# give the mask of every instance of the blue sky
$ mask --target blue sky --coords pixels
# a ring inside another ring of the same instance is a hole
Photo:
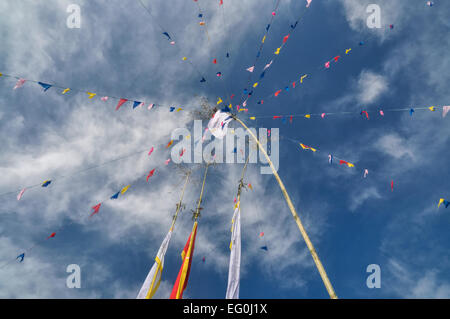
[[[438,112],[394,112],[364,120],[358,113],[363,109],[370,110],[449,105],[449,2],[436,0],[430,9],[423,0],[399,1],[314,0],[249,102],[249,114],[239,113],[250,126],[280,129],[280,134],[324,151],[316,153],[305,151],[286,139],[280,139],[280,174],[337,293],[340,298],[450,298],[449,209],[436,209],[439,198],[450,198],[448,164],[450,137],[449,119]],[[0,73],[116,96],[123,96],[166,105],[199,106],[199,96],[206,96],[211,103],[226,95],[224,85],[238,97],[247,84],[248,73],[244,70],[252,65],[275,1],[247,1],[225,0],[223,13],[216,1],[199,1],[209,30],[210,44],[198,22],[198,9],[193,1],[150,2],[156,21],[143,10],[138,1],[5,1],[0,2]],[[159,150],[149,157],[144,153],[53,183],[50,187],[30,189],[18,203],[15,194],[3,197],[0,212],[0,264],[9,260],[39,242],[22,263],[13,263],[0,270],[0,298],[135,298],[170,224],[184,179],[173,165],[160,165],[170,154]],[[38,85],[29,83],[14,91],[15,79],[0,77],[0,194],[12,191],[167,142],[174,128],[192,126],[189,112],[170,113],[165,109],[131,109],[130,104],[116,113],[114,101],[89,100],[84,94],[62,95],[54,88],[44,93]],[[260,174],[259,165],[249,165],[246,179],[255,189],[242,195],[242,241],[241,298],[325,298],[329,297],[273,176]],[[242,164],[214,166],[207,178],[206,193],[186,298],[223,298],[227,287],[230,223]],[[192,227],[191,211],[198,196],[202,169],[194,166],[194,176],[184,200],[187,208],[180,216],[166,257],[162,284],[154,298],[168,298],[181,263],[180,253]],[[281,1],[255,71],[255,76],[268,63],[292,24],[305,9],[305,0]],[[247,116],[332,112],[352,111],[356,113],[325,118],[295,119],[292,124],[266,119],[250,122]],[[305,72],[312,75],[303,86],[257,106],[256,101],[297,80]],[[119,200],[105,203],[96,217],[88,220],[89,208],[131,182],[134,186]],[[383,30],[367,29],[365,9],[370,2],[380,5]],[[75,263],[81,266],[82,289],[66,288],[66,266]],[[366,266],[377,263],[381,268],[381,289],[366,288]],[[81,29],[66,28],[67,6],[73,2],[81,6]],[[350,47],[356,50],[327,70],[320,69],[323,63]],[[356,164],[358,170],[328,164],[328,152]],[[180,59],[185,55],[208,80],[206,85],[199,84],[199,73]],[[147,185],[141,177],[153,167],[158,171]],[[170,46],[158,24],[173,36],[178,46]],[[54,239],[44,240],[49,234],[67,225]],[[363,180],[361,168],[369,169],[369,176]],[[361,39],[367,42],[363,47],[356,46]],[[258,249],[267,243],[268,253]],[[385,30],[388,24],[394,24],[394,30]],[[219,79],[214,75],[219,70],[224,75]],[[393,193],[390,189],[391,178],[395,182]],[[257,237],[262,228],[265,239]]]

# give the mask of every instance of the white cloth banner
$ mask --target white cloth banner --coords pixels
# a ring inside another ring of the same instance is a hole
[[[230,256],[229,270],[228,283],[226,295],[226,299],[239,299],[240,273],[241,251],[241,241],[240,218],[240,203],[238,203],[233,216],[232,227],[232,233],[230,247],[231,251]]]
[[[164,257],[169,245],[172,233],[172,228],[167,234],[160,247],[156,257],[155,262],[152,267],[147,276],[140,290],[136,299],[148,299],[152,298],[157,289],[158,289],[162,274],[164,263]]]
[[[222,139],[227,134],[227,130],[229,122],[232,120],[232,117],[227,113],[218,110],[214,115],[212,119],[209,121],[208,126],[209,131],[217,138]]]

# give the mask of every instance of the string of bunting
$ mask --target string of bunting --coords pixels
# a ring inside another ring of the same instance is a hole
[[[91,212],[88,218],[90,219],[95,215],[99,213],[101,207],[105,202],[115,200],[122,196],[134,185],[142,179],[140,178],[145,178],[147,183],[148,183],[150,179],[156,173],[156,168],[153,168],[147,173],[141,177],[140,177],[133,183],[128,184],[112,195],[99,202],[91,207]],[[26,249],[14,259],[12,259],[0,266],[0,269],[17,260],[20,262],[23,262],[25,255],[29,253],[33,248],[40,244],[39,242]],[[71,222],[61,227],[55,231],[50,234],[46,239],[41,241],[45,241],[56,236],[56,234],[61,232],[65,228],[75,223],[75,221],[71,221]],[[156,150],[152,146],[148,153],[148,157]],[[41,186],[46,187],[52,182],[50,181],[45,181]],[[166,145],[166,149],[173,145],[173,139]],[[170,161],[170,158],[164,162],[164,165],[168,165]],[[22,192],[18,196],[18,201],[22,196],[24,191],[20,191]],[[179,155],[181,158],[184,154],[184,150],[182,150]]]
[[[144,107],[148,104],[146,102],[142,102],[136,99],[130,98],[117,97],[109,95],[98,93],[94,93],[92,92],[60,85],[58,84],[52,84],[46,83],[39,81],[27,79],[13,75],[4,73],[0,73],[0,77],[7,77],[17,79],[17,81],[13,89],[15,90],[22,87],[26,82],[30,82],[38,84],[39,86],[43,88],[43,92],[47,92],[51,88],[57,88],[61,90],[60,94],[65,95],[74,92],[86,94],[89,99],[93,99],[98,96],[102,101],[106,102],[110,100],[114,100],[118,101],[118,102],[114,110],[118,111],[125,103],[131,103],[133,109],[140,107]],[[184,110],[186,107],[175,106],[171,106],[154,103],[149,103],[146,109],[150,110],[156,107],[161,108],[169,108],[169,112],[178,112]],[[193,108],[196,106],[186,106],[189,108]]]
[[[277,97],[283,92],[289,92],[291,85],[293,89],[301,86],[306,79],[311,79],[312,73],[310,72],[301,74],[297,80],[291,81],[285,85],[283,89],[279,89],[263,98],[257,101],[257,105],[262,105],[266,101],[271,98]],[[367,38],[366,40],[360,41],[357,46],[349,47],[342,53],[335,56],[321,65],[316,68],[319,70],[326,70],[330,69],[333,63],[337,63],[345,57],[349,56],[351,52],[355,51],[355,48],[361,48],[368,42]],[[271,62],[267,64],[260,76],[260,80],[264,77],[266,70],[271,66]],[[260,84],[256,81],[253,85],[254,89]],[[391,24],[388,28],[392,30],[395,27]],[[287,40],[286,35],[283,41]],[[246,103],[241,106],[246,107]],[[252,94],[248,96],[249,99]],[[237,109],[239,110],[240,105]],[[246,89],[243,90],[246,92]]]
[[[442,117],[444,118],[450,110],[450,106],[430,106],[428,107],[416,107],[393,109],[381,109],[381,108],[376,111],[361,110],[360,112],[351,111],[333,112],[310,113],[294,114],[282,115],[260,116],[252,116],[248,118],[251,120],[262,119],[266,119],[270,118],[274,120],[279,119],[284,123],[287,123],[287,118],[291,124],[294,118],[299,118],[310,119],[314,117],[319,117],[323,119],[329,116],[338,115],[355,115],[357,114],[368,120],[370,119],[369,113],[373,113],[383,118],[385,115],[385,113],[394,112],[409,112],[412,117],[416,110],[426,110],[434,112],[442,108]]]
[[[255,82],[252,86],[253,88],[249,93],[246,87],[243,91],[243,95],[247,95],[246,99],[240,103],[237,108],[239,112],[240,104],[245,108],[249,99],[251,98],[256,88],[261,82],[264,77],[267,70],[271,67],[273,63],[280,54],[280,52],[287,42],[290,36],[294,33],[299,22],[301,21],[308,10],[304,10],[293,24],[290,24],[289,28],[289,32],[284,36],[282,40],[282,44],[274,51],[272,59],[265,65],[259,77],[259,81]],[[254,64],[245,70],[253,74],[256,64]],[[309,8],[311,1],[312,0],[308,0],[305,8]],[[265,36],[262,40],[263,44],[265,40]],[[247,83],[247,88],[250,83],[251,82]]]

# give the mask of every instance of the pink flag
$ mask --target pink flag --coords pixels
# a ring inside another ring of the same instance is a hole
[[[148,154],[150,156],[154,150],[154,146],[153,148],[152,146]]]
[[[108,99],[108,97],[106,96],[102,97],[101,98],[102,101],[107,101]]]
[[[171,41],[170,44],[173,45],[175,44],[175,41]]]
[[[393,191],[394,187],[394,183],[392,179],[391,181],[391,191]]]
[[[277,14],[274,12],[272,12],[272,15],[275,16]]]
[[[22,87],[26,81],[25,79],[20,78],[16,83],[16,84],[13,89],[16,89]]]
[[[268,135],[270,138],[271,131],[272,130],[268,129]]]
[[[17,200],[19,201],[22,197],[24,193],[26,190],[26,188],[25,188],[20,191],[20,192],[17,196]]]
[[[148,110],[151,110],[153,108],[154,104],[152,103],[148,106]]]
[[[321,116],[323,119],[325,117],[326,113],[322,113]]]
[[[165,165],[168,165],[170,161],[170,159],[168,159],[165,161]]]
[[[245,100],[242,105],[243,105],[244,108],[247,104],[247,100]]]
[[[124,103],[128,101],[127,99],[121,98],[118,103],[115,110],[117,111]]]
[[[262,237],[264,236],[264,232],[261,232],[259,236]]]
[[[253,72],[254,70],[254,66],[252,66],[246,69],[246,70],[250,72]]]
[[[235,204],[237,200],[235,196],[234,201]]]
[[[365,169],[364,172],[364,177],[365,179],[368,174],[368,169]]]
[[[312,1],[313,0],[306,0],[307,4],[306,5],[307,9],[309,7]]]
[[[264,71],[265,70],[270,67],[273,61],[269,61],[271,62],[265,65],[267,66],[264,67]]]
[[[384,114],[383,110],[380,110],[380,115],[383,116],[384,116]]]
[[[443,112],[442,116],[445,117],[450,110],[450,106],[443,106]]]
[[[325,63],[325,68],[329,68],[330,66],[330,62],[329,61]]]

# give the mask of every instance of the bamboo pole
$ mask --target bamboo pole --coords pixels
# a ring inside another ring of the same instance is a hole
[[[200,207],[202,200],[204,189],[207,173],[210,164],[209,162],[206,166],[206,167],[203,180],[201,191],[198,202],[196,210],[194,214],[194,216],[195,222],[196,222],[200,214]]]
[[[275,168],[273,164],[265,150],[260,143],[258,139],[253,133],[237,116],[230,114],[235,120],[241,124],[252,137],[258,145],[262,151],[267,160],[278,183],[287,203],[290,210],[293,216],[310,252],[315,263],[317,268],[331,299],[337,299],[337,296],[323,266],[309,237],[298,215],[288,194],[286,189]]]
[[[178,214],[181,210],[183,205],[182,202],[187,184],[191,173],[191,171],[190,170],[187,174],[184,186],[183,185],[182,193],[180,197],[179,203],[177,203],[177,206],[175,214],[173,217],[172,223],[170,229],[170,231],[172,231],[174,227],[175,223],[177,219]]]

